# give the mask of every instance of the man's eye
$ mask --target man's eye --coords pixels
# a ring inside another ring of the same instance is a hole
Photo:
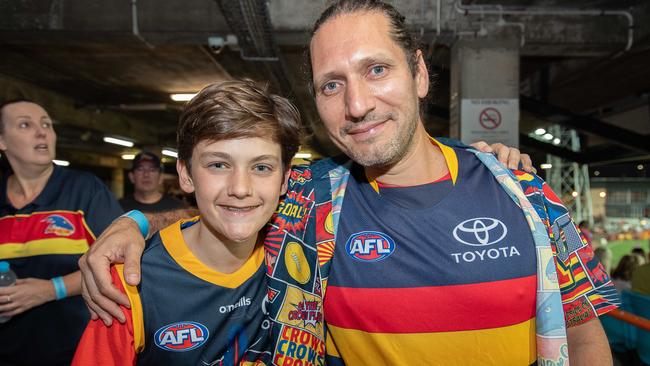
[[[323,91],[326,93],[335,91],[337,89],[338,85],[336,82],[327,82],[323,87]]]
[[[380,75],[384,73],[385,71],[385,66],[378,65],[371,68],[371,73],[374,75]]]

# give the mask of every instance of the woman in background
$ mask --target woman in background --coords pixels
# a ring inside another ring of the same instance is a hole
[[[10,169],[4,172],[0,185],[0,260],[7,260],[19,279],[14,286],[0,288],[0,317],[12,317],[0,325],[0,364],[21,365],[69,365],[77,343],[89,318],[89,314],[80,295],[81,279],[77,261],[109,223],[121,213],[121,208],[106,186],[92,174],[72,170],[53,165],[56,147],[56,137],[50,116],[40,105],[26,100],[18,100],[0,104],[0,150]]]

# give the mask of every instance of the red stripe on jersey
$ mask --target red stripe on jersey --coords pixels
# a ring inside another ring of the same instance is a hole
[[[38,212],[26,215],[20,214],[18,215],[6,216],[0,219],[0,232],[9,233],[9,235],[5,235],[0,238],[0,244],[11,243],[24,243],[30,241],[57,238],[65,238],[75,240],[86,239],[89,244],[94,241],[92,234],[88,232],[84,220],[84,216],[82,211],[49,211],[47,212]]]
[[[521,278],[475,284],[409,288],[347,288],[329,285],[325,299],[326,323],[342,328],[356,329],[368,332],[397,333],[441,332],[486,329],[517,324],[535,317],[535,304],[536,274]],[[363,314],[363,316],[354,316],[354,314]]]

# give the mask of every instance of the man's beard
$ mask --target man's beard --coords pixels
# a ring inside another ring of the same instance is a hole
[[[365,167],[381,168],[390,166],[401,160],[406,154],[411,146],[417,125],[417,121],[410,121],[403,125],[394,135],[390,137],[386,143],[380,145],[374,138],[363,142],[366,144],[371,145],[370,152],[364,152],[357,149],[345,149],[344,152],[355,162]],[[391,119],[385,123],[395,123],[395,119]]]

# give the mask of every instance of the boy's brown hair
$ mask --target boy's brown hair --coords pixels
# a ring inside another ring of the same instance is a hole
[[[191,100],[186,104],[180,118],[177,133],[178,154],[180,159],[190,168],[193,149],[198,143],[205,140],[214,141],[233,139],[257,137],[268,138],[282,146],[282,160],[286,168],[290,168],[291,160],[298,150],[301,142],[301,124],[299,112],[294,105],[285,98],[269,92],[268,86],[258,84],[249,79],[215,82],[205,87]]]

